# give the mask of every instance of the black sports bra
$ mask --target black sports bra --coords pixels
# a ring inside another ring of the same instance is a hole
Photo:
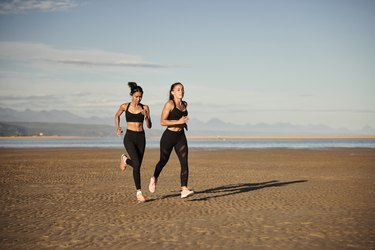
[[[125,115],[127,123],[128,122],[143,122],[144,118],[144,114],[141,112],[135,114],[130,112],[128,109],[129,109],[130,103],[129,103],[126,110]],[[143,106],[144,105],[140,104],[142,108],[143,110]]]
[[[188,111],[187,110],[183,111],[179,110],[176,106],[176,104],[173,99],[174,106],[173,110],[169,113],[168,120],[179,120],[181,117],[186,116],[188,115]]]

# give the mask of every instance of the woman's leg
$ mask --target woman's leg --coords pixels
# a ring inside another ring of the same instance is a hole
[[[131,166],[133,169],[133,176],[135,184],[137,190],[141,189],[140,169],[143,157],[144,152],[144,148],[145,142],[142,138],[141,134],[139,132],[127,131],[125,136],[124,139],[124,144],[130,158],[126,160],[126,164]],[[139,150],[142,149],[143,147],[143,150]]]
[[[162,170],[167,163],[169,159],[171,153],[173,149],[175,139],[174,132],[167,130],[166,129],[162,136],[160,142],[160,159],[158,163],[156,165],[154,173],[154,177],[157,179],[159,176]]]
[[[183,133],[179,134],[179,138],[177,143],[174,148],[180,162],[181,170],[180,176],[181,184],[182,187],[187,187],[188,181],[189,170],[188,165],[188,146],[187,142],[186,137],[183,131],[181,132]]]
[[[156,189],[157,178],[158,178],[162,170],[167,163],[169,159],[171,152],[172,152],[175,139],[174,132],[170,131],[166,129],[163,134],[160,141],[160,158],[158,163],[156,164],[153,177],[151,177],[149,185],[149,192],[154,193]]]
[[[140,171],[142,164],[144,154],[145,150],[146,141],[145,138],[145,134],[142,132],[137,132],[137,139],[135,144],[136,154],[137,159],[135,163],[133,160],[133,166],[134,164],[133,171],[133,176],[136,184],[137,190],[140,190],[141,188],[141,176]]]
[[[175,146],[175,150],[180,162],[181,168],[181,173],[180,177],[181,181],[181,198],[185,198],[190,196],[194,194],[194,191],[188,189],[187,185],[188,183],[189,170],[188,167],[188,147],[186,137],[183,130],[179,135],[179,139]]]

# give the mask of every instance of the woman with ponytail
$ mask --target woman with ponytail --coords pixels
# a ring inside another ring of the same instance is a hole
[[[134,82],[129,82],[128,85],[130,89],[131,102],[121,104],[115,115],[116,132],[118,136],[122,135],[123,131],[120,125],[120,117],[124,111],[127,124],[127,127],[123,142],[128,155],[122,154],[121,159],[120,168],[124,171],[127,165],[131,166],[133,169],[133,176],[135,184],[137,190],[136,195],[138,202],[146,202],[141,190],[141,179],[140,170],[145,150],[146,141],[143,126],[143,121],[146,121],[146,126],[150,129],[152,126],[149,107],[141,103],[143,95],[143,89]]]
[[[167,127],[162,136],[160,142],[160,159],[155,168],[154,174],[150,181],[149,188],[150,193],[154,193],[156,189],[156,185],[160,174],[163,168],[167,163],[173,149],[174,149],[180,162],[181,170],[180,176],[181,186],[181,198],[185,198],[195,193],[187,188],[189,171],[188,166],[188,147],[184,129],[185,128],[187,129],[188,114],[187,109],[187,103],[183,101],[184,93],[184,87],[182,83],[176,82],[170,88],[169,98],[162,111],[160,124]]]

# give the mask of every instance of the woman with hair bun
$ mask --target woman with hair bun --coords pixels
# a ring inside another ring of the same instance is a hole
[[[137,190],[136,195],[138,202],[145,202],[146,200],[141,191],[141,179],[140,170],[144,155],[146,142],[144,129],[143,128],[143,121],[146,121],[146,126],[150,129],[152,125],[150,114],[150,110],[148,106],[141,103],[143,95],[143,89],[134,82],[129,82],[128,85],[130,89],[131,102],[121,104],[115,115],[116,134],[119,136],[123,135],[123,131],[120,125],[120,117],[124,111],[127,124],[126,132],[123,140],[124,146],[129,156],[122,154],[121,159],[120,168],[124,171],[127,165],[131,166],[133,169],[133,176],[135,184]]]
[[[180,176],[181,186],[181,198],[185,198],[195,193],[187,188],[189,171],[188,166],[188,147],[184,129],[187,129],[188,114],[187,109],[187,103],[183,101],[184,93],[184,88],[183,83],[177,82],[173,84],[172,83],[169,94],[169,99],[163,107],[160,124],[167,127],[162,136],[160,142],[160,160],[156,165],[153,177],[151,177],[149,185],[149,192],[154,193],[156,189],[156,185],[160,174],[162,170],[167,163],[173,149],[174,149],[180,162],[181,170]]]

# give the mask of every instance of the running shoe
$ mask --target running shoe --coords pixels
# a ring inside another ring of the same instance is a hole
[[[151,193],[155,193],[156,189],[156,183],[157,181],[155,177],[151,177],[149,186],[149,190]]]
[[[194,194],[194,191],[187,189],[185,189],[181,191],[181,198],[185,198],[190,196]]]
[[[142,203],[146,201],[146,200],[141,191],[137,191],[137,194],[136,195],[138,203]]]
[[[126,164],[127,156],[124,154],[122,154],[120,160],[121,164],[120,162],[120,167],[123,172],[125,170],[127,166]]]

